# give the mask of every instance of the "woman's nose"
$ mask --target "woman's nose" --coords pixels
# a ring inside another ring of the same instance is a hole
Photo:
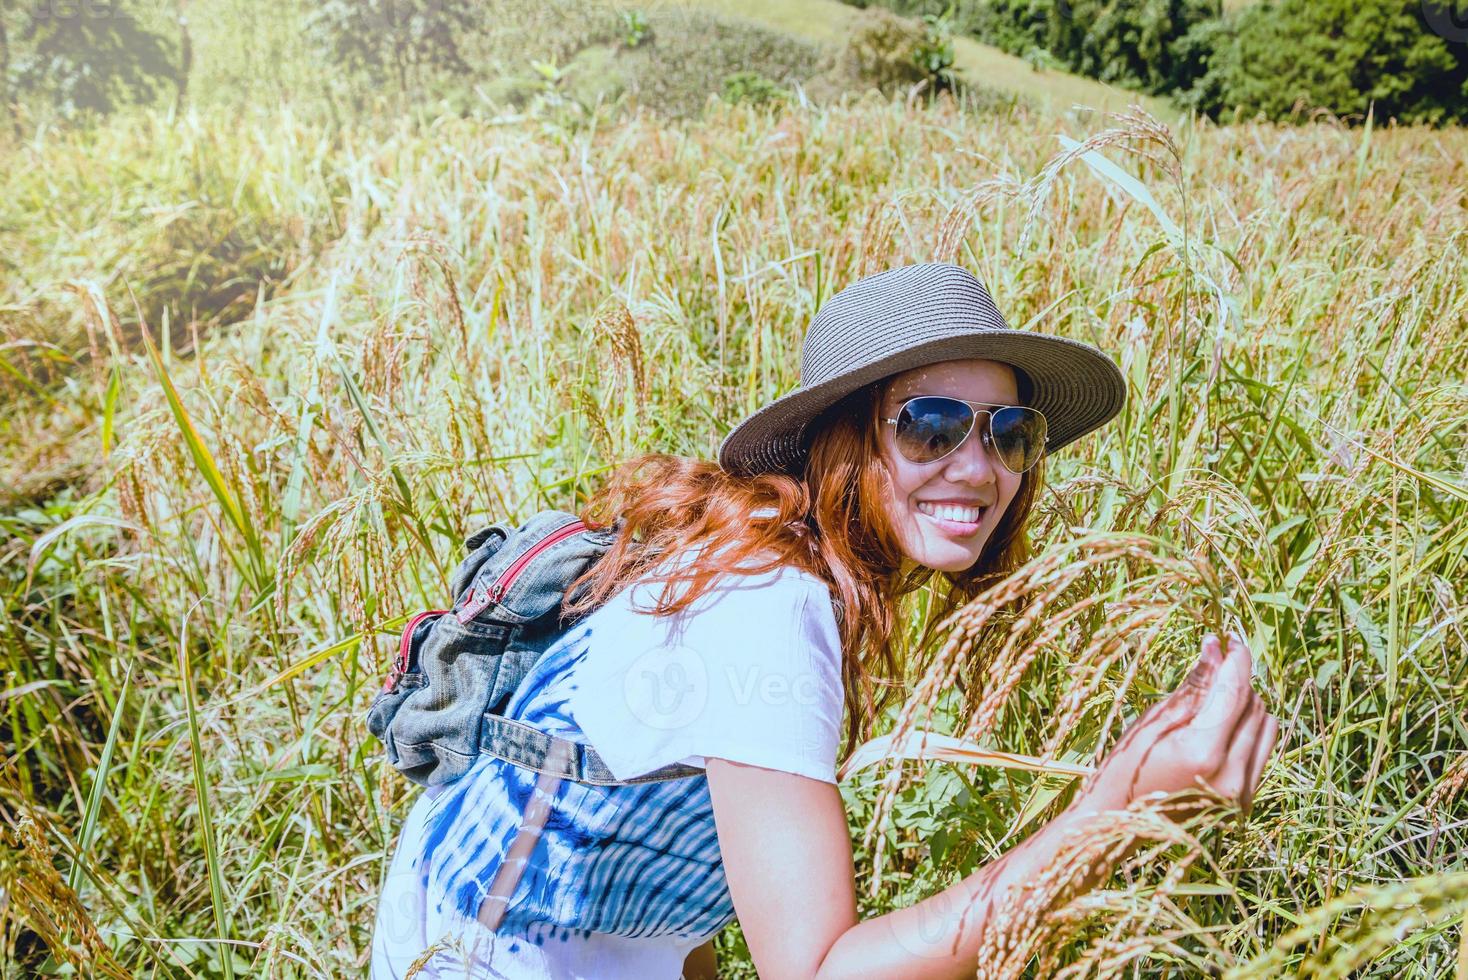
[[[994,482],[997,476],[996,468],[999,463],[987,445],[986,417],[981,416],[976,419],[973,429],[954,452],[947,457],[944,475],[950,481],[978,486]]]

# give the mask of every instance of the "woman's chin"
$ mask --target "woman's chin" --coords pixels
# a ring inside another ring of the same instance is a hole
[[[988,536],[982,528],[978,533],[962,541],[940,536],[924,536],[918,554],[910,557],[917,563],[941,572],[956,573],[970,569],[978,559]]]

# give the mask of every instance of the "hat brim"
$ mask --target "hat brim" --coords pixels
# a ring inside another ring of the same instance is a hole
[[[730,473],[747,476],[767,472],[796,472],[803,464],[807,449],[806,430],[816,416],[848,394],[892,374],[952,359],[977,358],[1004,362],[1022,371],[1032,383],[1028,405],[1042,412],[1048,421],[1046,447],[1047,456],[1094,430],[1117,415],[1125,402],[1126,383],[1119,369],[1105,354],[1090,345],[1064,338],[1020,330],[987,330],[964,336],[948,336],[922,343],[817,385],[797,389],[760,408],[733,428],[720,444],[718,464]]]

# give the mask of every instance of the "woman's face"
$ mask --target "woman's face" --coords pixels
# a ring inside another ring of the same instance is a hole
[[[914,563],[951,573],[971,568],[1017,492],[1022,477],[1006,469],[981,438],[988,418],[980,415],[968,437],[949,455],[929,463],[911,463],[896,448],[893,424],[880,423],[881,453],[890,476],[890,491],[885,502],[891,524],[896,528],[904,555]],[[945,395],[969,401],[1009,405],[1019,404],[1015,373],[1008,365],[979,358],[947,361],[897,374],[890,382],[881,402],[881,418],[896,418],[905,400],[920,395]]]

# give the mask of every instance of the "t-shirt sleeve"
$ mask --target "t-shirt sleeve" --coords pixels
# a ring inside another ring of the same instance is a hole
[[[806,573],[787,568],[757,576],[728,575],[684,612],[663,618],[646,613],[648,591],[629,590],[642,609],[623,598],[588,619],[588,655],[577,667],[569,706],[575,722],[618,779],[630,779],[676,761],[702,768],[710,757],[789,772],[834,784],[843,704],[840,638],[826,586]]]

